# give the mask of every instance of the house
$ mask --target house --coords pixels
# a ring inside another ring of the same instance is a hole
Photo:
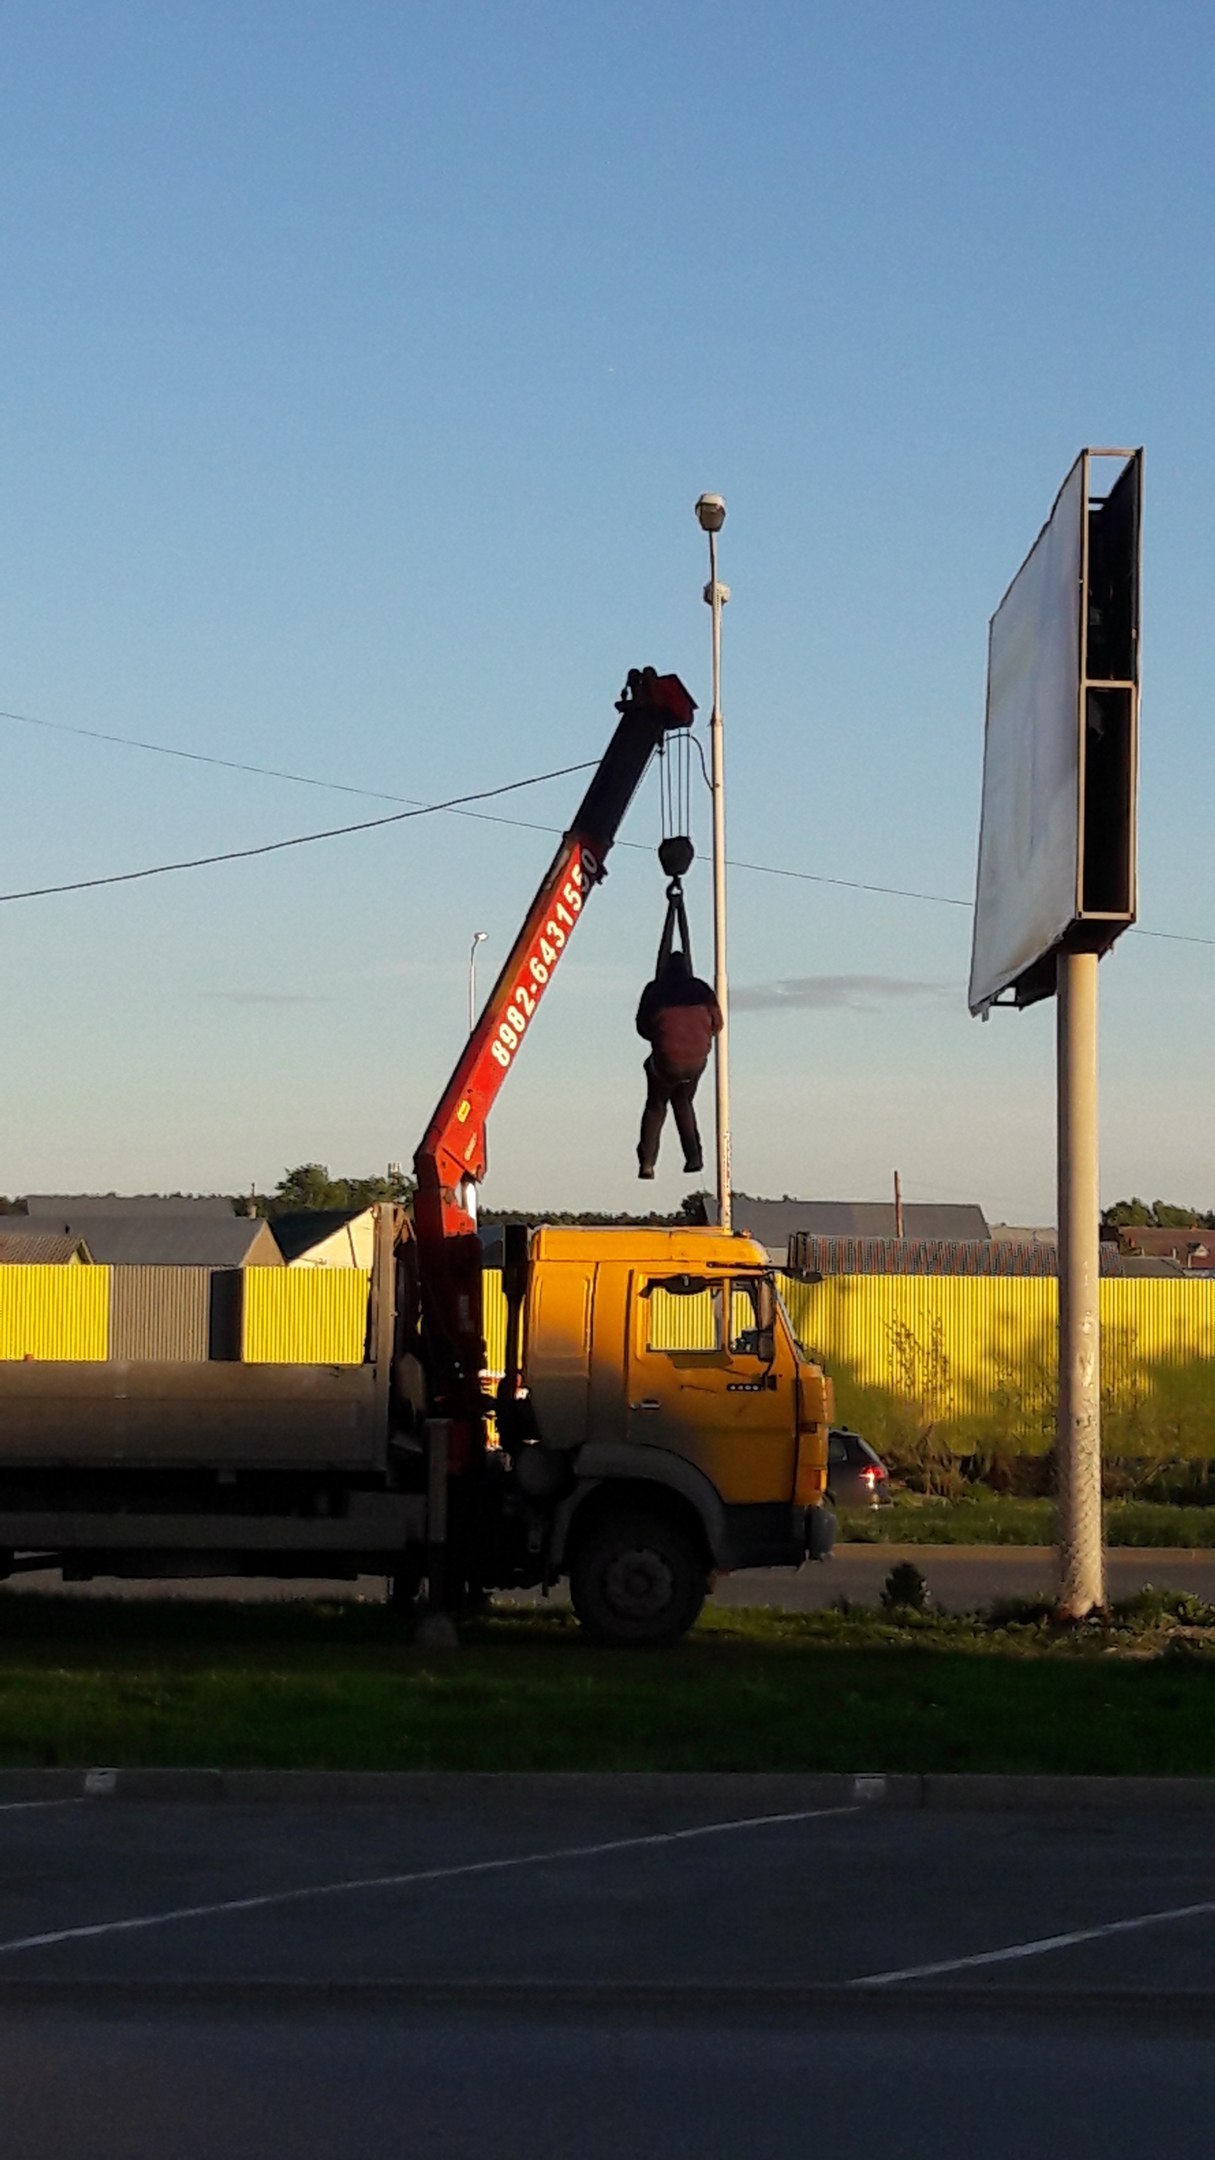
[[[736,1191],[732,1199],[734,1228],[755,1237],[775,1264],[784,1265],[791,1237],[798,1234],[848,1245],[896,1242],[895,1208],[892,1202],[848,1202],[800,1200],[787,1196],[780,1200],[767,1200]],[[902,1242],[963,1244],[990,1243],[991,1231],[981,1208],[974,1204],[908,1203],[902,1204]],[[716,1221],[716,1201],[707,1201],[708,1220]]]
[[[375,1215],[372,1207],[360,1209],[302,1210],[275,1216],[272,1229],[286,1265],[293,1268],[354,1267],[371,1270],[374,1255]]]
[[[1215,1230],[1204,1226],[1158,1227],[1147,1225],[1117,1225],[1116,1230],[1118,1245],[1123,1255],[1172,1260],[1188,1272],[1215,1272]],[[1114,1225],[1103,1228],[1103,1239],[1109,1236]]]
[[[206,1206],[183,1212],[173,1208],[147,1208],[125,1201],[111,1212],[69,1196],[63,1208],[41,1207],[24,1218],[5,1217],[4,1233],[27,1240],[52,1234],[83,1242],[92,1261],[111,1266],[169,1265],[227,1269],[282,1264],[282,1254],[268,1223],[258,1218],[233,1216],[229,1205],[222,1214]]]

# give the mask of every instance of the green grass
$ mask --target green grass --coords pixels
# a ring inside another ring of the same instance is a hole
[[[970,1494],[953,1501],[900,1493],[884,1508],[839,1512],[839,1538],[846,1542],[875,1543],[1044,1545],[1054,1541],[1053,1511],[1050,1500],[1004,1497],[988,1493]],[[1143,1548],[1215,1547],[1215,1509],[1119,1498],[1105,1503],[1106,1541],[1111,1546]]]
[[[586,1646],[566,1613],[503,1612],[467,1626],[459,1654],[427,1657],[411,1649],[387,1609],[360,1605],[247,1607],[0,1596],[0,1763],[135,1766],[139,1764],[402,1769],[961,1770],[1215,1773],[1215,1610],[1152,1592],[1115,1626],[1056,1633],[1031,1606],[997,1621],[837,1610],[814,1614],[713,1611],[678,1649],[661,1655],[598,1652]]]

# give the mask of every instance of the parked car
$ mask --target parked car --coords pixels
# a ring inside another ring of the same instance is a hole
[[[889,1503],[891,1497],[888,1471],[873,1448],[856,1432],[847,1428],[832,1427],[829,1434],[827,1498],[833,1506],[845,1508],[876,1507]]]

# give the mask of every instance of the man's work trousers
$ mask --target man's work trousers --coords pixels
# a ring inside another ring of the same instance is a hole
[[[644,1171],[656,1167],[661,1133],[669,1104],[684,1152],[686,1170],[693,1171],[702,1167],[702,1149],[693,1103],[695,1092],[704,1068],[670,1070],[659,1066],[652,1055],[646,1059],[644,1067],[647,1080],[647,1095],[642,1118],[638,1154],[639,1164]]]

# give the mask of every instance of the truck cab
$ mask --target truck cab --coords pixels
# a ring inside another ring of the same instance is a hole
[[[800,1348],[784,1312],[765,1252],[748,1237],[690,1228],[666,1230],[541,1228],[531,1234],[524,1282],[518,1383],[500,1421],[515,1483],[544,1513],[542,1544],[546,1580],[568,1573],[575,1608],[588,1631],[606,1641],[670,1641],[692,1623],[714,1575],[738,1567],[796,1566],[829,1551],[834,1524],[824,1508],[831,1385]]]

